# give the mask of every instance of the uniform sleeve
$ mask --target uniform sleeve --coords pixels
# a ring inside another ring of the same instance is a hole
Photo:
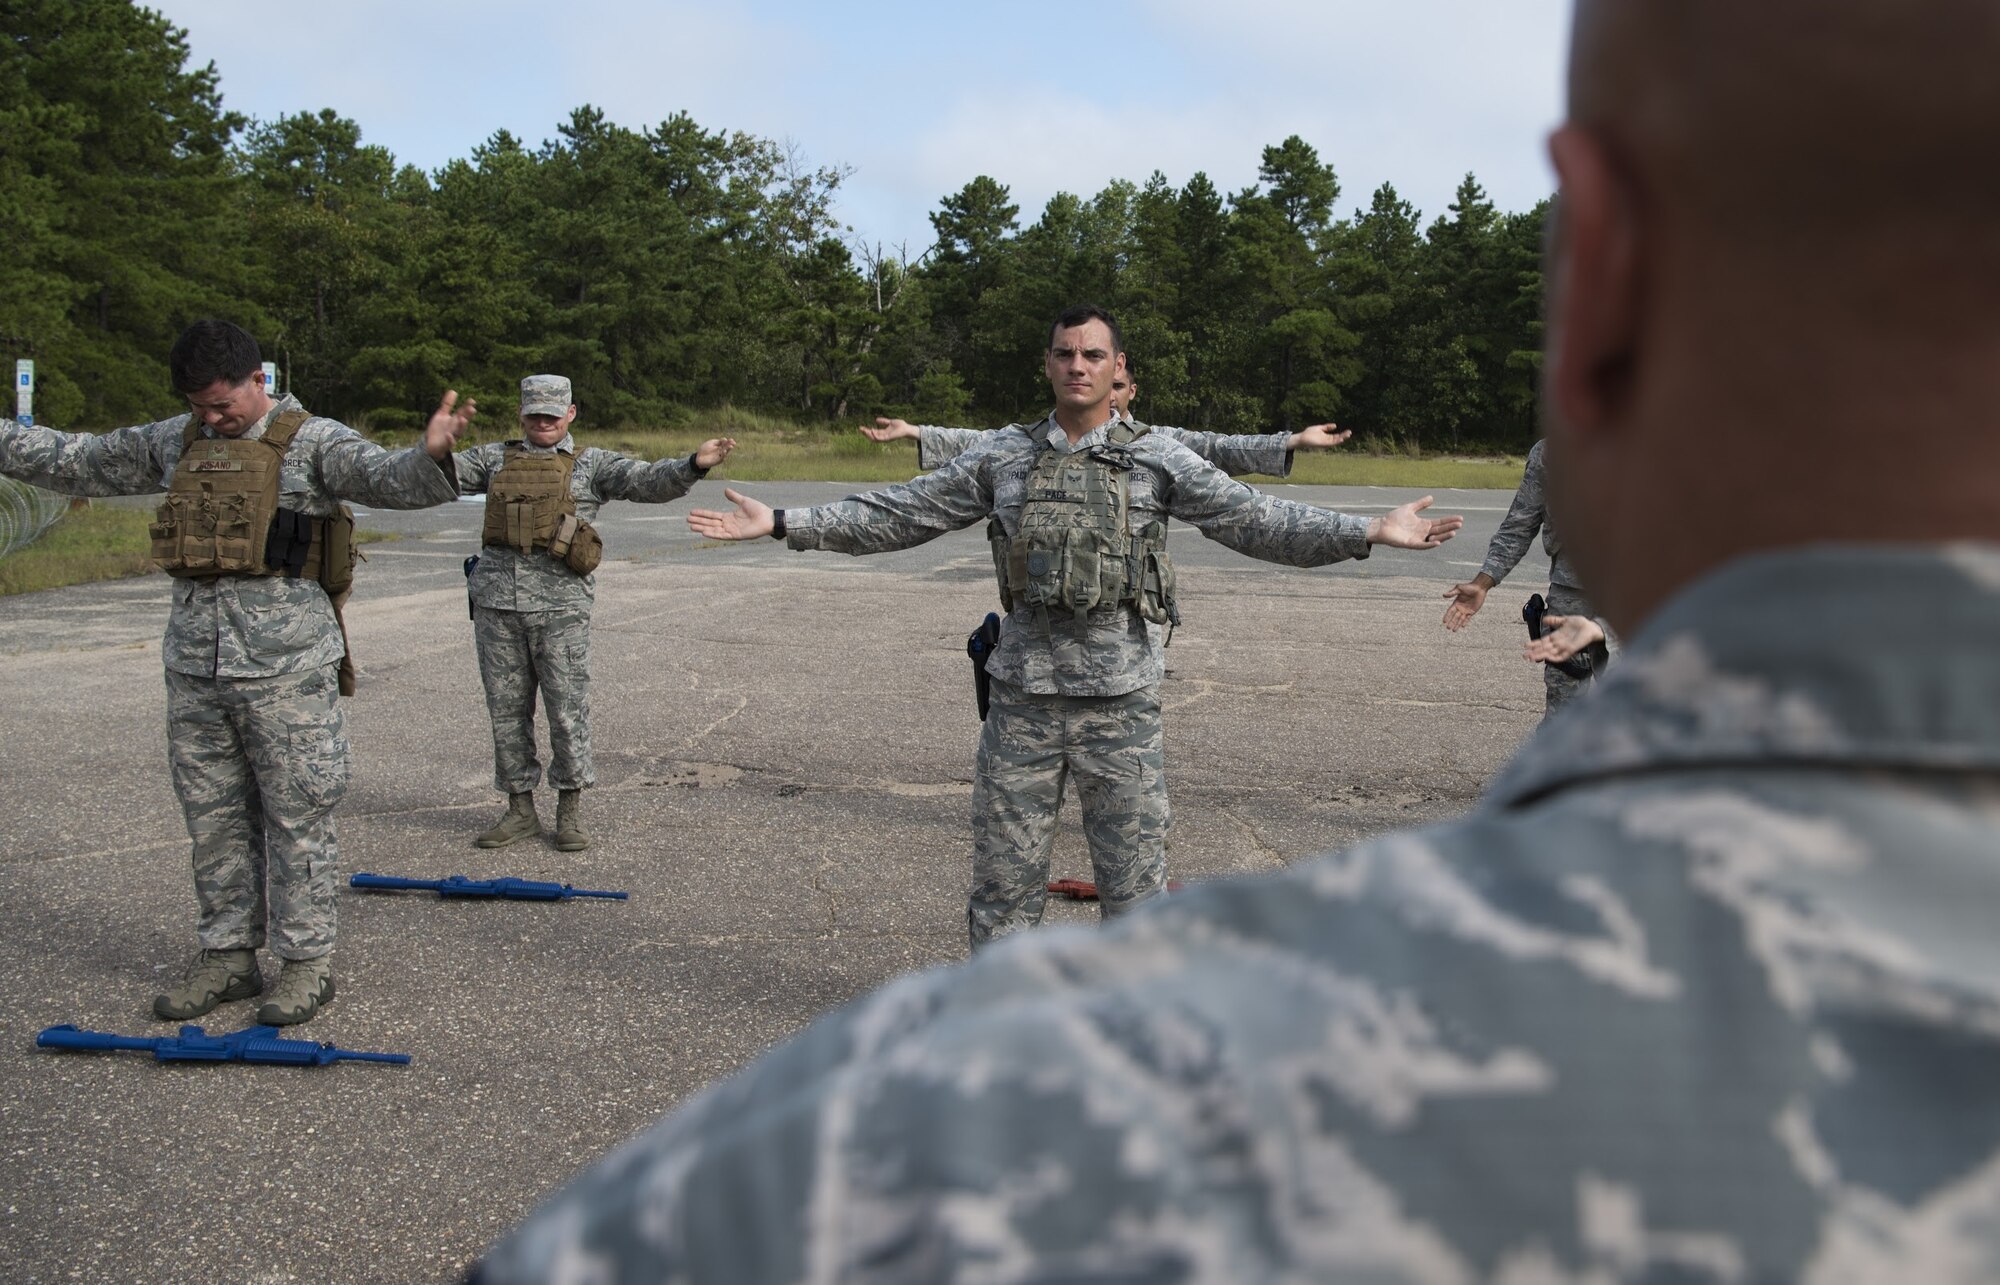
[[[323,419],[318,424],[317,470],[321,484],[336,499],[378,508],[411,509],[426,507],[454,499],[459,493],[455,456],[435,461],[420,445],[392,452],[361,437],[353,428]]]
[[[1481,570],[1497,584],[1505,579],[1529,550],[1536,535],[1542,529],[1545,519],[1543,445],[1538,441],[1529,453],[1522,481],[1505,515],[1490,542],[1486,558]]]
[[[920,425],[918,429],[919,467],[926,471],[935,471],[989,439],[989,435],[981,430]]]
[[[1154,430],[1170,437],[1204,460],[1232,476],[1254,473],[1279,477],[1289,476],[1294,454],[1286,447],[1289,434],[1234,434],[1161,427]]]
[[[487,491],[493,475],[504,461],[504,444],[493,443],[472,447],[456,453],[454,459],[458,490],[461,495],[483,494]]]
[[[992,512],[993,492],[986,464],[992,452],[982,451],[962,456],[945,467],[903,484],[810,508],[785,510],[788,546],[797,549],[817,549],[859,555],[912,547],[987,518]]]
[[[109,496],[153,493],[164,489],[165,468],[159,443],[179,440],[188,419],[184,416],[145,425],[119,429],[105,434],[67,433],[39,426],[0,425],[0,474],[52,491],[83,496]]]
[[[1165,503],[1169,515],[1189,523],[1209,538],[1246,555],[1267,561],[1297,566],[1313,566],[1369,556],[1368,519],[1270,496],[1233,479],[1184,448],[1172,446],[1159,457],[1159,465],[1168,474]]]
[[[627,500],[643,503],[662,503],[684,496],[700,478],[690,457],[669,458],[649,463],[599,448],[587,448],[593,458],[590,485],[600,500]]]

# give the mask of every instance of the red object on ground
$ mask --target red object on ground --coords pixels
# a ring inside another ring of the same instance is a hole
[[[1079,901],[1093,901],[1098,899],[1098,893],[1094,882],[1080,879],[1059,879],[1048,882],[1045,889],[1049,894]],[[1167,892],[1178,892],[1185,886],[1180,880],[1170,880],[1167,885]]]

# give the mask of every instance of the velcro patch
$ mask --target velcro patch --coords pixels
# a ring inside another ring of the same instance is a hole
[[[226,460],[195,460],[189,466],[191,471],[198,473],[229,471],[244,471],[245,466],[242,461]]]

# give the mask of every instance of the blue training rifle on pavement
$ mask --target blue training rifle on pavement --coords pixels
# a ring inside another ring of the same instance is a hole
[[[544,901],[565,900],[576,897],[628,899],[628,892],[576,889],[567,884],[526,880],[510,877],[485,880],[470,880],[459,874],[436,880],[411,879],[363,872],[350,876],[350,887],[372,890],[418,890],[435,891],[440,897],[483,898]]]
[[[79,1029],[71,1025],[56,1025],[42,1030],[35,1041],[41,1047],[84,1052],[150,1051],[159,1062],[235,1062],[278,1065],[323,1066],[342,1061],[357,1061],[410,1064],[411,1054],[345,1051],[331,1044],[279,1038],[277,1026],[254,1026],[224,1035],[210,1036],[198,1025],[183,1025],[176,1037],[131,1037]]]

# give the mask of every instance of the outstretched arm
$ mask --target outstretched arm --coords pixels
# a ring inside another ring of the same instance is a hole
[[[592,448],[594,466],[590,480],[592,490],[600,500],[628,500],[644,503],[665,503],[686,494],[706,471],[725,460],[736,445],[734,438],[714,438],[704,442],[687,457],[676,456],[647,462]]]
[[[186,422],[185,416],[151,424],[120,429],[106,434],[68,433],[40,426],[22,426],[0,421],[0,474],[45,489],[73,495],[104,496],[151,493],[163,489],[162,449],[169,442],[177,454]]]
[[[321,419],[313,431],[323,434],[317,460],[319,478],[327,490],[339,499],[381,508],[408,509],[426,507],[454,498],[460,487],[453,447],[477,410],[471,398],[460,404],[456,392],[448,390],[427,424],[419,446],[393,452],[363,438],[350,427]]]
[[[779,534],[794,549],[819,549],[856,555],[910,548],[948,532],[964,528],[991,515],[993,498],[986,466],[993,454],[982,450],[963,457],[947,467],[903,483],[817,506],[777,511],[733,490],[724,493],[737,507],[733,514],[701,509],[690,514],[690,525],[697,533],[715,539],[737,540]]]
[[[1365,518],[1270,496],[1229,478],[1183,449],[1171,446],[1158,459],[1168,475],[1164,504],[1169,514],[1190,523],[1208,537],[1251,557],[1297,566],[1316,566],[1349,558],[1366,557],[1371,546],[1377,543],[1412,549],[1433,549],[1447,540],[1462,526],[1462,517],[1429,518],[1422,515],[1433,499],[1426,496],[1380,517]]]

